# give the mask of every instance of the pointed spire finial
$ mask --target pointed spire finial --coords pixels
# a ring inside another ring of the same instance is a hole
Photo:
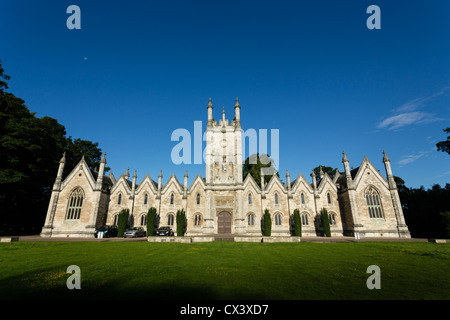
[[[159,177],[162,177],[162,169],[160,169]]]
[[[60,163],[65,163],[66,161],[66,156],[65,158],[66,154],[66,153],[64,150],[62,158],[60,159]]]
[[[235,107],[240,107],[238,97],[236,97],[236,100]]]
[[[209,100],[208,107],[212,107],[212,102],[210,101],[212,101],[210,97]]]
[[[105,159],[106,153],[107,152],[103,152],[103,155],[101,159],[100,163],[106,163],[106,157]]]
[[[345,162],[349,162],[349,161],[345,153],[345,149],[343,152],[343,157],[342,161]]]
[[[136,178],[137,176],[137,170],[135,169],[133,176],[133,178]]]
[[[287,171],[286,176],[290,176],[288,169],[286,169],[286,173]]]
[[[383,158],[383,162],[385,162],[390,161],[386,154],[385,150],[383,150],[383,154],[384,154]]]
[[[185,175],[183,176],[188,177],[187,170],[186,168]]]
[[[223,114],[223,119],[225,122],[225,109],[223,106],[222,116]]]

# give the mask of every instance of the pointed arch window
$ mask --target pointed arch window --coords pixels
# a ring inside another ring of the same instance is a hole
[[[330,193],[327,193],[327,200],[328,204],[331,204],[331,198]]]
[[[174,194],[172,193],[170,197],[170,204],[173,205],[174,203]]]
[[[118,222],[118,214],[115,214],[113,218],[113,225],[116,226],[117,226]]]
[[[302,191],[301,196],[301,203],[304,204],[305,204],[305,201],[304,194]]]
[[[72,193],[70,197],[66,219],[71,220],[79,220],[82,208],[83,200],[83,192],[81,188],[76,188]]]
[[[145,226],[147,223],[147,216],[146,214],[142,214],[141,216],[140,223],[141,226]]]
[[[276,213],[274,217],[275,221],[276,226],[277,225],[281,225],[281,214],[277,213],[277,215]]]
[[[305,213],[303,213],[301,217],[302,221],[303,226],[304,225],[308,225],[308,215]]]
[[[174,224],[174,216],[173,214],[169,214],[168,217],[168,224],[169,226],[173,226]]]
[[[148,202],[148,194],[146,193],[144,197],[144,204],[146,205]]]
[[[122,200],[122,195],[123,194],[119,193],[118,198],[118,202],[116,203],[120,205]]]
[[[278,201],[278,195],[276,192],[274,196],[275,204],[276,204],[280,203]]]
[[[370,218],[383,218],[383,217],[380,198],[378,193],[374,188],[370,187],[366,194],[366,200],[368,208]]]
[[[200,203],[200,194],[197,194],[197,197],[196,202],[198,206]]]
[[[252,204],[252,196],[250,192],[248,195],[248,204]]]
[[[336,215],[334,213],[330,213],[329,216],[329,221],[330,225],[336,225]]]
[[[255,217],[253,213],[249,213],[248,216],[248,224],[249,226],[253,226],[254,225]]]
[[[202,216],[199,212],[198,214],[195,214],[194,219],[194,226],[200,226],[202,222]]]

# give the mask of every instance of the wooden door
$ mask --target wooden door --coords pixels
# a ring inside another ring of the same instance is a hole
[[[231,233],[231,215],[229,212],[223,211],[224,212],[220,212],[218,216],[218,233]]]

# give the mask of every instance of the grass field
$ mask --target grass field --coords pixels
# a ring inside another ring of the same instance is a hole
[[[217,242],[192,244],[133,242],[16,242],[0,244],[0,299],[36,298],[41,299],[62,299],[71,298],[91,299],[122,298],[197,299],[268,299],[272,300],[307,299],[450,299],[450,244],[438,244],[422,242],[370,242],[348,243],[247,243]],[[81,290],[68,290],[65,283],[69,276],[66,272],[68,265],[78,265],[81,270]],[[369,290],[365,284],[370,275],[366,271],[369,265],[378,265],[381,271],[381,289]]]

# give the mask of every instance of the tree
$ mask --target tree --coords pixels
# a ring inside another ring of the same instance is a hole
[[[326,208],[322,208],[320,212],[320,216],[322,228],[326,237],[331,237],[330,225],[329,220],[328,213]]]
[[[450,154],[450,136],[447,136],[447,140],[438,142],[436,145],[438,151],[446,152],[446,153]],[[447,128],[442,130],[446,133],[449,134],[450,134],[450,127]]]
[[[152,207],[148,210],[147,217],[147,236],[154,236],[154,230],[156,226],[156,208]]]
[[[321,177],[321,169],[324,174],[326,173],[331,177],[329,178],[333,179],[336,173],[337,168],[334,168],[334,169],[331,167],[321,165],[314,168],[313,171],[316,177],[316,181],[320,181],[321,180],[320,175]]]
[[[119,212],[118,219],[118,232],[117,237],[123,237],[125,232],[128,225],[129,217],[129,209],[123,209]]]
[[[302,236],[302,225],[299,211],[300,210],[296,209],[294,211],[294,230],[295,236]]]
[[[258,153],[250,156],[244,161],[243,168],[243,174],[244,180],[249,173],[261,188],[261,168],[270,168],[267,170],[270,174],[264,175],[264,181],[266,185],[274,174],[280,175],[274,167],[274,161],[266,154],[261,154],[261,157]]]
[[[184,236],[184,232],[185,224],[186,220],[185,213],[184,209],[180,209],[182,210],[178,210],[176,214],[177,232],[177,236]]]
[[[9,76],[5,75],[0,60],[0,205],[1,209],[0,218],[0,234],[15,235],[29,233],[39,233],[44,223],[52,187],[56,177],[59,161],[66,150],[66,160],[76,154],[77,162],[83,156],[75,150],[91,150],[93,154],[85,153],[85,160],[95,165],[95,161],[100,160],[101,151],[95,143],[78,139],[74,141],[66,136],[65,127],[53,118],[45,116],[41,118],[36,117],[35,113],[30,111],[23,100],[6,91],[8,84]],[[68,164],[65,169],[65,175],[69,173],[73,164]],[[93,144],[88,148],[88,144]]]
[[[266,208],[263,216],[264,230],[264,236],[271,236],[271,228],[272,224],[271,217],[270,213],[268,209],[267,210]]]

